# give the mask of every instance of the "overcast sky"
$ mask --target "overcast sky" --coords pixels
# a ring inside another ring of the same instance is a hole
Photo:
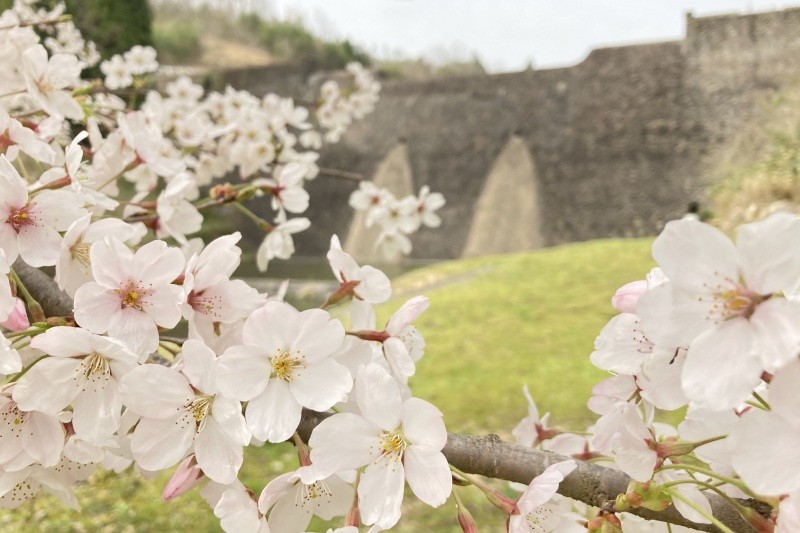
[[[279,17],[300,16],[312,30],[326,37],[347,38],[380,58],[423,57],[434,61],[466,59],[475,54],[490,71],[510,71],[524,69],[530,61],[537,68],[571,65],[583,59],[591,49],[603,46],[676,39],[682,38],[685,33],[685,12],[692,12],[697,15],[761,11],[800,5],[800,0],[487,0],[269,0]]]

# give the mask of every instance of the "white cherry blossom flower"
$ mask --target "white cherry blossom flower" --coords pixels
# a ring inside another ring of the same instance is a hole
[[[7,389],[0,394],[0,467],[7,472],[18,471],[37,463],[46,468],[54,466],[59,462],[65,441],[65,431],[61,422],[56,416],[42,412],[22,410],[11,396],[12,390]]]
[[[552,501],[562,480],[578,466],[574,460],[567,460],[550,465],[541,475],[535,477],[520,497],[517,503],[520,513],[509,516],[508,533],[549,533],[557,530],[561,523],[569,507],[564,505],[563,501]]]
[[[550,416],[549,412],[540,418],[538,409],[526,385],[522,389],[528,405],[528,415],[517,424],[512,431],[516,444],[528,447],[534,447],[551,436],[548,432],[548,423]]]
[[[331,240],[331,246],[327,256],[329,262],[334,275],[341,285],[340,291],[345,290],[347,294],[351,294],[355,299],[362,300],[371,304],[378,304],[387,300],[391,295],[391,284],[387,276],[381,271],[369,265],[361,266],[348,254],[342,250],[338,237],[334,235]]]
[[[423,296],[417,296],[407,301],[392,315],[387,324],[385,332],[388,336],[383,342],[383,352],[393,374],[399,382],[404,382],[415,373],[415,362],[420,360],[424,354],[425,341],[418,329],[413,325],[413,321],[429,307],[429,299]]]
[[[171,180],[158,197],[156,208],[158,216],[158,222],[156,228],[156,235],[160,238],[171,236],[180,244],[187,244],[186,235],[196,233],[202,228],[203,217],[197,209],[189,200],[197,194],[197,185],[188,173],[180,173]]]
[[[183,308],[183,316],[189,321],[190,335],[210,343],[219,337],[218,330],[220,324],[230,324],[244,319],[259,306],[261,298],[257,291],[242,280],[231,280],[230,277],[240,264],[241,250],[236,244],[241,238],[241,233],[236,233],[215,239],[187,263],[183,286],[186,294],[186,302]]]
[[[441,217],[435,212],[445,205],[445,197],[440,193],[434,192],[430,192],[430,188],[427,185],[422,187],[417,199],[417,209],[421,224],[431,228],[438,228],[441,224]]]
[[[0,248],[5,251],[8,262],[13,263],[19,255],[28,265],[36,267],[55,265],[58,257],[61,241],[60,231],[64,231],[77,219],[86,214],[82,199],[71,191],[61,190],[43,190],[33,196],[29,196],[26,183],[4,156],[0,156]]]
[[[156,71],[159,65],[156,59],[157,53],[155,49],[150,46],[134,45],[131,49],[123,54],[125,60],[131,74],[136,75],[140,75]]]
[[[77,290],[75,296],[75,318],[79,325],[95,333],[105,333],[124,342],[131,350],[144,357],[158,347],[158,326],[172,328],[180,321],[183,298],[182,288],[171,283],[183,272],[184,258],[179,249],[169,247],[162,241],[153,241],[141,247],[135,254],[117,239],[108,237],[102,241],[95,242],[90,249],[90,260],[95,281],[86,283]]]
[[[142,365],[126,375],[121,382],[121,393],[125,405],[142,418],[133,433],[131,450],[138,465],[147,470],[155,471],[170,467],[183,459],[189,450],[193,449],[199,466],[208,477],[217,482],[226,484],[234,481],[243,460],[243,448],[250,440],[239,402],[219,393],[216,384],[217,359],[213,352],[201,342],[189,339],[183,345],[180,371],[155,364]]]
[[[80,328],[68,327],[55,327],[31,339],[31,346],[49,355],[35,364],[19,381],[14,388],[13,397],[21,409],[40,411],[56,415],[69,405],[73,406],[72,423],[76,434],[88,442],[99,444],[108,439],[118,429],[122,406],[118,390],[119,379],[137,365],[137,355],[131,352],[119,341],[106,337],[102,337]]]
[[[100,64],[100,70],[105,76],[105,84],[108,89],[115,90],[122,89],[133,84],[133,74],[128,64],[122,56],[117,54],[113,56],[108,60],[104,61]]]
[[[794,359],[775,373],[770,384],[770,411],[752,409],[745,413],[737,422],[729,436],[733,468],[751,489],[757,493],[766,496],[775,496],[800,490],[800,469],[796,467],[800,462],[800,449],[796,444],[800,438],[800,396],[797,385],[800,381],[800,360]]]
[[[225,491],[214,508],[214,513],[220,520],[221,528],[227,533],[271,533],[266,518],[259,512],[257,504],[243,487],[236,487]]]
[[[269,261],[275,258],[284,259],[288,259],[293,255],[295,250],[292,235],[310,228],[310,221],[306,218],[294,218],[281,223],[271,229],[258,249],[256,259],[259,270],[263,272],[267,270]]]
[[[51,146],[37,137],[34,131],[24,126],[17,120],[9,116],[5,110],[0,109],[0,153],[4,153],[9,161],[14,161],[17,157],[19,151],[21,151],[39,162],[47,164],[53,164],[55,157],[55,152]]]
[[[49,114],[62,116],[74,120],[80,120],[84,118],[84,113],[82,107],[73,99],[71,89],[79,85],[82,67],[76,56],[69,54],[55,54],[48,58],[47,50],[42,45],[35,45],[27,49],[22,56],[22,65],[28,92],[42,108]]]
[[[132,225],[115,218],[106,218],[91,222],[91,215],[86,215],[73,223],[68,229],[61,242],[59,258],[56,264],[55,280],[60,288],[73,297],[80,286],[92,280],[90,250],[92,244],[107,237],[112,236],[129,244],[137,244],[146,231],[142,225]]]
[[[800,220],[786,213],[778,213],[765,220],[742,226],[735,246],[720,230],[694,220],[671,221],[653,244],[653,254],[669,281],[650,290],[638,300],[637,309],[645,335],[657,345],[689,347],[681,378],[684,392],[698,406],[717,410],[734,407],[748,398],[752,390],[759,382],[763,370],[770,372],[786,363],[800,351],[800,330],[794,326],[800,319],[800,303],[782,297],[782,292],[790,290],[800,278],[800,252],[794,244],[800,240]]]
[[[325,411],[343,399],[352,387],[352,379],[348,370],[330,356],[338,350],[344,339],[344,327],[325,311],[314,309],[301,312],[282,302],[271,301],[264,307],[254,312],[245,322],[242,334],[243,345],[231,347],[220,357],[217,378],[218,386],[223,393],[238,400],[248,402],[245,414],[248,427],[256,439],[280,442],[290,438],[299,425],[303,407],[318,411]]]
[[[312,517],[316,515],[327,521],[337,516],[345,516],[352,502],[354,490],[350,485],[336,475],[317,480],[312,466],[302,466],[299,470],[281,475],[272,480],[264,489],[259,497],[258,506],[260,512],[268,517],[267,522],[271,533],[289,533],[306,531]]]
[[[303,188],[303,183],[306,173],[304,166],[298,163],[289,163],[274,170],[274,179],[265,179],[255,180],[253,184],[269,187],[272,192],[272,208],[280,213],[283,210],[296,214],[304,213],[308,208],[309,202],[309,193]]]
[[[7,509],[14,509],[36,497],[42,489],[55,497],[65,505],[75,510],[79,510],[79,506],[76,498],[72,491],[72,487],[79,481],[84,481],[94,472],[95,465],[77,463],[63,457],[57,464],[46,468],[38,464],[29,466],[20,470],[0,470],[0,508]]]
[[[357,381],[357,402],[362,414],[338,413],[326,419],[315,428],[309,441],[311,448],[311,462],[320,474],[331,473],[367,466],[358,484],[359,510],[364,523],[386,529],[392,527],[399,520],[405,480],[417,497],[436,508],[446,501],[452,489],[452,478],[447,461],[441,452],[447,438],[441,412],[428,402],[417,398],[402,399],[399,387],[392,377],[379,365],[371,364],[360,369]]]

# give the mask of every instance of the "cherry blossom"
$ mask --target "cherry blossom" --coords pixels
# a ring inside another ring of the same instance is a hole
[[[762,370],[773,371],[796,355],[800,347],[800,331],[790,325],[800,319],[800,303],[780,297],[783,291],[789,291],[800,277],[800,252],[793,245],[800,237],[800,222],[792,215],[778,213],[763,221],[748,224],[740,230],[736,246],[717,229],[694,220],[671,221],[653,244],[653,254],[669,280],[649,291],[639,299],[637,306],[644,334],[656,344],[689,347],[681,378],[684,391],[698,406],[714,409],[732,408],[744,401],[759,382]]]
[[[77,195],[69,191],[59,190],[43,190],[33,196],[29,195],[26,183],[5,156],[0,156],[0,248],[5,252],[8,262],[12,263],[19,256],[29,265],[37,267],[54,265],[58,257],[61,240],[60,231],[64,231],[77,219],[86,214],[82,199]]]
[[[248,427],[256,438],[273,442],[281,442],[291,437],[300,422],[302,407],[324,412],[343,399],[352,387],[352,379],[348,370],[330,356],[340,347],[344,339],[344,327],[325,311],[314,309],[300,312],[284,302],[271,301],[264,307],[252,313],[245,323],[242,335],[243,345],[230,347],[220,358],[216,382],[223,393],[238,400],[248,402],[245,414]]]
[[[31,346],[51,356],[38,361],[17,383],[12,396],[22,410],[36,410],[56,415],[69,405],[73,405],[72,424],[76,434],[85,441],[98,444],[109,438],[118,429],[122,406],[119,395],[118,386],[120,379],[137,365],[137,355],[129,351],[121,342],[94,334],[80,328],[56,327],[32,339]]]
[[[295,250],[292,235],[308,229],[310,222],[307,218],[294,218],[281,223],[271,229],[258,249],[256,257],[257,265],[262,272],[266,271],[270,260],[276,258],[283,259],[287,259],[293,255]]]
[[[287,533],[306,531],[311,519],[315,515],[328,521],[337,516],[344,516],[352,502],[354,490],[350,485],[336,475],[317,480],[312,465],[302,467],[294,472],[284,474],[272,480],[264,489],[259,497],[258,506],[260,512],[268,517],[267,523],[272,533]]]
[[[452,479],[447,462],[441,451],[445,444],[447,436],[441,412],[429,403],[417,398],[402,399],[399,387],[393,378],[379,365],[373,364],[360,368],[357,380],[357,401],[361,414],[339,413],[327,418],[315,428],[310,439],[312,465],[321,473],[332,473],[366,466],[358,487],[359,509],[363,522],[368,525],[374,524],[384,529],[392,527],[399,520],[405,480],[417,497],[434,508],[442,505],[449,496],[452,488]]]
[[[133,253],[117,239],[108,237],[91,245],[90,258],[94,280],[83,285],[75,293],[75,318],[79,325],[95,333],[107,333],[127,344],[136,354],[145,355],[155,350],[158,345],[158,326],[169,328],[174,327],[180,319],[183,294],[181,287],[171,284],[184,269],[184,258],[180,251],[169,247],[162,241],[152,241]]]
[[[124,403],[134,412],[142,417],[133,433],[130,449],[139,466],[148,470],[160,470],[171,466],[182,460],[190,449],[194,450],[197,464],[206,476],[220,483],[230,483],[234,481],[243,460],[243,448],[250,440],[239,402],[219,393],[216,385],[217,359],[213,352],[199,341],[187,340],[183,346],[180,370],[153,364],[142,365],[128,373],[122,380],[120,390]]]
[[[575,460],[568,460],[551,465],[541,474],[534,478],[520,497],[517,503],[519,514],[510,515],[508,526],[509,533],[544,533],[554,531],[559,527],[565,513],[562,505],[552,501],[561,481],[577,467]]]
[[[241,249],[235,244],[241,239],[241,234],[237,232],[230,235],[221,237],[211,242],[197,255],[189,260],[186,267],[183,286],[186,296],[186,302],[183,307],[183,315],[189,321],[190,335],[210,343],[220,336],[217,331],[220,324],[231,324],[244,319],[258,307],[261,299],[257,291],[241,280],[230,280],[231,276],[240,263]]]
[[[73,297],[78,289],[87,282],[92,280],[90,248],[93,243],[112,236],[131,245],[137,244],[144,232],[142,225],[134,226],[115,218],[108,218],[91,222],[91,215],[87,215],[75,221],[68,229],[61,242],[59,256],[56,266],[55,280],[60,288]]]

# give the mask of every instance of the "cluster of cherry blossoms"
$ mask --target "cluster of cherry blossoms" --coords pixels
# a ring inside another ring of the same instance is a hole
[[[620,495],[612,508],[599,513],[607,528],[640,531],[643,524],[628,527],[632,517],[624,512],[641,506],[656,511],[672,505],[690,521],[715,525],[730,532],[713,514],[708,495],[758,500],[774,511],[766,516],[739,505],[738,511],[758,531],[795,532],[800,526],[800,477],[794,467],[800,427],[796,406],[800,403],[800,247],[800,218],[782,212],[741,227],[735,243],[715,227],[690,219],[670,222],[653,244],[653,257],[659,265],[643,280],[630,283],[619,289],[611,302],[619,312],[599,334],[591,358],[594,365],[614,375],[595,386],[588,407],[600,417],[587,433],[570,433],[550,426],[549,415],[541,417],[526,388],[530,414],[513,430],[518,443],[581,459],[598,461],[624,472],[633,479],[627,494]],[[682,421],[675,425],[659,421],[661,411],[681,412]],[[573,502],[566,503],[567,513],[598,513]]]
[[[326,82],[314,109],[273,94],[260,98],[243,91],[206,92],[186,77],[168,83],[164,94],[148,89],[148,75],[157,68],[154,50],[142,46],[100,64],[106,80],[83,81],[82,71],[99,60],[92,44],[85,42],[59,6],[47,11],[22,0],[0,16],[3,74],[0,89],[0,508],[16,508],[44,491],[77,509],[73,488],[97,470],[135,470],[146,476],[172,469],[164,500],[197,488],[227,532],[303,532],[317,515],[346,533],[391,529],[400,519],[407,487],[422,503],[438,508],[453,496],[458,524],[468,533],[478,529],[453,485],[473,485],[504,513],[508,532],[666,531],[664,524],[640,520],[629,511],[675,509],[690,521],[730,531],[713,513],[709,496],[730,502],[758,531],[794,532],[800,528],[800,478],[796,470],[800,395],[800,219],[785,213],[742,227],[735,243],[715,228],[694,220],[671,221],[652,246],[658,269],[619,290],[612,301],[619,312],[600,333],[590,361],[612,375],[595,387],[588,407],[600,417],[586,432],[573,433],[551,426],[549,415],[541,417],[527,389],[528,415],[511,431],[518,444],[564,455],[526,485],[513,485],[504,491],[448,464],[444,451],[449,440],[440,410],[412,393],[410,381],[425,350],[425,339],[414,323],[430,303],[423,295],[409,299],[383,324],[377,322],[375,306],[389,301],[392,285],[381,270],[356,262],[333,235],[327,258],[338,286],[317,309],[297,310],[278,295],[263,294],[234,275],[242,260],[239,231],[204,242],[195,237],[211,210],[236,208],[266,234],[254,257],[259,269],[294,254],[293,235],[309,227],[307,182],[320,174],[317,150],[375,107],[379,85],[360,65],[348,66],[349,86]],[[411,252],[408,236],[423,226],[437,228],[444,197],[423,187],[418,195],[399,199],[369,182],[362,182],[349,203],[382,230],[377,244],[389,255]],[[632,479],[627,491],[597,510],[557,495],[561,483],[589,459],[622,471]],[[239,480],[246,447],[294,441],[298,468],[274,477],[258,495]],[[54,284],[73,300],[68,316],[49,316],[17,271],[50,268]],[[758,501],[765,515],[740,503],[743,497]]]
[[[239,231],[204,243],[195,237],[209,209],[232,206],[245,213],[266,234],[255,259],[263,271],[272,258],[288,259],[294,251],[292,235],[309,227],[309,219],[289,217],[305,212],[310,202],[303,183],[318,176],[317,151],[324,142],[336,142],[348,124],[373,110],[380,85],[359,65],[348,66],[352,87],[324,84],[317,108],[310,110],[271,93],[263,98],[232,89],[208,93],[186,77],[167,84],[165,95],[145,88],[157,66],[154,49],[140,46],[100,64],[106,80],[83,81],[82,70],[99,61],[92,43],[85,42],[59,6],[45,11],[31,1],[19,1],[0,17],[4,72],[0,83],[0,363],[0,508],[16,508],[44,491],[77,508],[72,488],[99,468],[120,472],[131,467],[146,475],[176,467],[163,496],[168,500],[198,485],[226,531],[305,531],[312,516],[342,517],[343,533],[364,524],[377,531],[397,523],[406,482],[422,501],[436,507],[448,500],[452,485],[450,469],[441,451],[447,438],[441,413],[426,401],[413,397],[407,383],[424,351],[424,340],[412,321],[428,307],[425,297],[412,298],[382,327],[377,327],[373,306],[391,297],[390,281],[379,269],[358,265],[333,238],[328,260],[341,287],[318,309],[301,311],[232,277],[242,260]],[[245,446],[297,440],[299,469],[273,479],[259,497],[238,481]],[[52,267],[54,283],[75,302],[70,316],[48,316],[15,270]],[[298,435],[304,409],[331,414],[312,434],[309,448]],[[349,301],[350,318],[332,318],[326,308]],[[275,213],[266,221],[244,203],[258,202]],[[186,327],[186,340],[168,334],[177,327]]]
[[[350,196],[349,203],[354,210],[366,212],[366,227],[376,226],[381,230],[376,244],[388,259],[410,254],[412,245],[408,235],[415,233],[422,227],[436,228],[441,225],[441,220],[436,211],[446,204],[442,193],[430,192],[429,186],[422,186],[419,195],[409,195],[399,200],[387,189],[383,189],[368,181],[364,181]]]

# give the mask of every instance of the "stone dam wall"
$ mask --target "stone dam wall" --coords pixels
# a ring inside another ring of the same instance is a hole
[[[703,177],[708,160],[758,111],[758,103],[800,77],[800,8],[764,13],[687,19],[687,37],[682,41],[596,49],[578,66],[488,76],[385,82],[380,101],[374,113],[350,128],[340,143],[325,148],[319,165],[357,172],[385,184],[400,194],[427,184],[445,194],[448,203],[440,212],[444,224],[436,230],[424,229],[412,237],[414,258],[437,259],[525,250],[597,238],[655,235],[668,220],[682,216],[691,201],[703,201],[706,184]],[[356,184],[327,176],[310,182],[312,229],[296,238],[299,255],[324,253],[333,232],[343,238],[363,230],[346,201]],[[223,80],[261,95],[273,91],[307,100],[313,77],[307,65],[234,72]],[[370,258],[370,250],[353,250],[363,259]]]

